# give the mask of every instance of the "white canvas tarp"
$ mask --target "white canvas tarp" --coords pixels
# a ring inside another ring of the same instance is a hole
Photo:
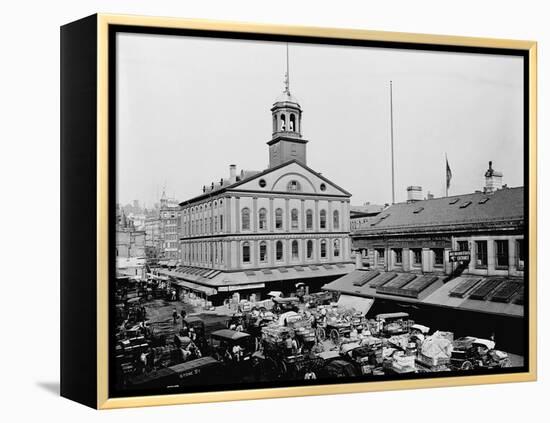
[[[342,294],[339,299],[336,306],[340,309],[346,309],[344,310],[359,312],[366,315],[371,308],[374,302],[374,298],[370,298],[360,297]]]

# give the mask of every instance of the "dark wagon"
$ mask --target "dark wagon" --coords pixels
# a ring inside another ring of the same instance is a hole
[[[127,384],[128,388],[143,389],[157,389],[204,385],[215,383],[222,368],[222,364],[212,357],[203,357],[197,359],[169,367],[136,376],[130,379]]]

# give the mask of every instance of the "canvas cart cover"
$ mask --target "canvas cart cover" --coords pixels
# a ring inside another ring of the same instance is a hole
[[[342,294],[339,299],[336,307],[351,311],[359,312],[366,315],[371,308],[374,302],[374,298],[369,298],[359,297],[348,295]]]
[[[284,313],[279,316],[278,323],[281,326],[285,326],[289,317],[299,316],[298,313],[291,311]]]
[[[421,347],[421,353],[426,356],[432,358],[450,358],[453,348],[452,343],[447,339],[440,335],[436,332],[434,335],[427,337]]]

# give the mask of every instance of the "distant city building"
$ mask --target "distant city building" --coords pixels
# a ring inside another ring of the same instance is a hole
[[[160,252],[162,245],[162,239],[160,229],[161,224],[159,216],[155,217],[148,217],[145,221],[144,225],[146,236],[146,246],[156,248],[157,254]]]
[[[216,298],[219,302],[236,291],[261,298],[271,289],[293,291],[297,282],[302,281],[316,287],[350,271],[353,267],[350,257],[350,194],[306,165],[306,141],[302,136],[302,110],[298,102],[290,93],[287,82],[284,91],[271,108],[273,127],[272,139],[267,142],[269,149],[269,168],[262,171],[237,171],[235,165],[230,165],[229,177],[204,187],[201,195],[181,203],[181,224],[180,233],[181,267],[168,274],[177,279],[182,285]]]
[[[167,197],[164,190],[160,201],[159,222],[160,248],[159,256],[161,259],[168,260],[168,265],[175,265],[179,257],[179,232],[180,208],[176,200]],[[154,231],[154,227],[150,230]]]
[[[116,237],[115,257],[130,258],[137,257],[141,258],[145,257],[145,231],[136,229],[132,220],[126,217],[125,211],[117,207],[117,224],[115,225]]]

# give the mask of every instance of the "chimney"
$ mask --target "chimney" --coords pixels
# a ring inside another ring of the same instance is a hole
[[[236,182],[236,166],[235,164],[231,164],[230,167],[230,176],[229,180],[230,184],[232,184]]]
[[[407,188],[407,203],[410,203],[422,200],[422,187],[420,186],[410,186],[408,187]]]
[[[502,180],[503,174],[500,172],[494,170],[492,166],[492,161],[489,161],[489,167],[485,174],[485,182],[484,193],[491,194],[498,190],[502,188]]]

